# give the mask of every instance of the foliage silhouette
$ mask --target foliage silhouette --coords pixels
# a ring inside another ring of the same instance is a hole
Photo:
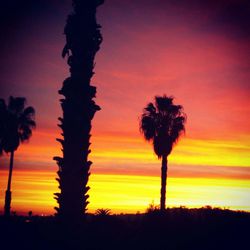
[[[155,103],[150,102],[143,111],[140,121],[140,130],[146,140],[153,142],[154,151],[157,156],[162,159],[161,178],[161,190],[160,207],[161,211],[165,210],[166,197],[167,163],[167,157],[171,152],[174,145],[178,140],[180,136],[185,130],[186,115],[183,111],[183,107],[180,105],[173,105],[173,97],[168,97],[165,95],[161,96],[155,96]]]
[[[107,216],[111,215],[111,210],[110,209],[106,209],[100,208],[101,209],[97,209],[95,212],[95,215],[100,216]]]
[[[73,4],[74,12],[68,16],[67,23],[64,30],[66,37],[66,44],[63,49],[62,56],[68,58],[67,62],[70,67],[70,76],[63,83],[63,88],[58,92],[66,98],[60,100],[63,113],[63,118],[58,118],[60,122],[59,126],[62,130],[63,139],[56,139],[61,143],[62,147],[63,157],[58,156],[54,157],[59,167],[57,180],[59,184],[60,193],[55,193],[55,198],[60,206],[55,208],[57,211],[57,215],[64,219],[77,220],[86,212],[88,201],[88,197],[87,193],[89,189],[87,185],[90,172],[89,172],[92,162],[88,160],[88,156],[91,151],[89,148],[90,144],[90,138],[91,122],[96,112],[101,109],[93,100],[96,93],[96,88],[90,84],[93,73],[95,53],[99,50],[102,39],[100,31],[101,26],[96,21],[96,8],[104,2],[103,0],[87,0],[83,1],[77,0],[73,0]]]
[[[198,250],[202,249],[206,250],[217,249],[248,249],[249,239],[250,213],[218,209],[205,208],[197,209],[189,209],[181,207],[177,208],[166,209],[165,213],[155,213],[135,215],[114,215],[106,216],[105,219],[96,215],[86,214],[86,221],[76,226],[67,226],[55,217],[46,217],[32,216],[32,218],[16,216],[12,217],[8,220],[0,216],[0,224],[1,246],[8,246],[8,249],[36,249],[40,250],[44,249],[48,250],[77,249],[96,250],[105,249],[110,250],[117,249],[121,250],[133,249],[152,250],[159,249],[178,250],[187,249]]]
[[[151,203],[150,203],[146,210],[146,212],[147,214],[152,213],[154,213],[160,211],[159,206],[154,204],[153,202]]]
[[[20,143],[26,141],[31,137],[32,133],[32,129],[35,128],[36,124],[34,120],[35,111],[33,107],[30,106],[25,108],[26,99],[22,97],[14,97],[10,96],[9,101],[7,106],[4,99],[0,99],[0,156],[3,152],[10,153],[10,160],[8,180],[7,189],[5,195],[5,201],[4,212],[6,216],[10,216],[11,200],[11,183],[13,166],[14,156],[14,151],[16,151]]]

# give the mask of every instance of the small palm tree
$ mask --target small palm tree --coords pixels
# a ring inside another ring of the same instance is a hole
[[[102,217],[111,215],[111,210],[110,209],[106,209],[100,208],[101,209],[97,209],[95,212],[95,215],[100,216]]]
[[[146,140],[153,142],[154,151],[157,156],[162,159],[161,178],[161,192],[160,207],[161,211],[165,211],[166,195],[167,166],[167,157],[171,152],[174,145],[178,140],[180,136],[185,130],[186,116],[181,105],[173,105],[173,97],[168,97],[165,95],[162,96],[156,96],[154,104],[150,102],[144,109],[143,113],[140,120],[140,130]]]
[[[35,111],[33,107],[25,107],[26,99],[21,97],[14,97],[10,96],[8,105],[6,105],[4,99],[0,99],[0,156],[3,152],[10,153],[10,160],[8,181],[6,193],[5,198],[5,203],[4,212],[6,216],[10,216],[11,192],[11,182],[13,166],[14,155],[14,151],[16,151],[20,143],[25,141],[29,139],[32,134],[32,130],[36,125],[34,118]]]

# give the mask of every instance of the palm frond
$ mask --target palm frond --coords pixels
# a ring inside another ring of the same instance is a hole
[[[169,111],[168,109],[169,114],[171,117],[173,119],[178,116],[181,115],[183,108],[181,105],[172,105],[170,106],[169,107]]]
[[[24,113],[21,113],[19,118],[18,121],[20,125],[20,127],[23,126],[29,126],[31,128],[35,128],[36,126],[36,124],[34,120],[35,112],[34,108],[33,107],[29,107],[27,108],[22,112]]]
[[[172,130],[171,128],[171,133],[170,135],[173,141],[173,143],[176,143],[181,134],[185,133],[185,128],[186,116],[184,113],[180,116],[176,117],[173,121]]]
[[[95,215],[100,216],[107,216],[111,215],[111,210],[109,209],[99,208],[101,209],[98,209],[95,211]]]
[[[154,138],[155,134],[155,123],[153,118],[149,116],[142,116],[141,120],[140,129],[141,133],[143,134],[145,139],[148,140],[150,140]]]
[[[165,95],[161,96],[156,96],[155,99],[155,104],[158,111],[159,112],[168,112],[172,105],[173,105],[173,101],[174,97],[170,96],[171,97],[168,97]]]
[[[26,101],[26,98],[22,97],[13,97],[11,96],[9,97],[8,110],[11,112],[17,115],[18,115],[22,112],[23,112]]]
[[[8,105],[6,105],[3,99],[0,99],[0,148],[1,154],[3,151],[8,152],[15,151],[18,147],[20,143],[30,138],[32,134],[32,130],[36,125],[34,118],[35,111],[33,107],[29,107],[25,108],[26,99],[22,97],[14,97],[10,96],[9,99]]]
[[[32,131],[30,127],[28,126],[23,126],[19,128],[19,137],[22,143],[23,142],[27,140],[31,137],[32,133]]]
[[[29,106],[30,107],[25,108],[22,114],[23,116],[28,117],[33,117],[35,114],[35,109],[33,107]]]
[[[154,116],[156,113],[156,109],[153,103],[151,101],[144,110],[144,113],[150,115],[150,116]]]

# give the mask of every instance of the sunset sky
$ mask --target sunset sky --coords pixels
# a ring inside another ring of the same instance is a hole
[[[98,208],[109,208],[115,213],[128,213],[144,212],[150,203],[159,204],[160,188],[160,162],[154,154],[151,143],[145,142],[139,131],[139,117],[146,104],[154,99],[154,95],[173,95],[177,104],[182,104],[187,115],[186,135],[182,137],[169,158],[169,165],[167,195],[167,206],[176,206],[199,207],[207,205],[250,211],[250,6],[249,1],[239,0],[209,0],[205,1],[191,0],[106,0],[105,4],[98,8],[97,19],[102,26],[103,42],[96,58],[95,75],[92,82],[97,88],[97,103],[103,109],[95,115],[93,122],[90,159],[93,163],[91,171],[89,212],[93,212]],[[1,49],[1,97],[7,99],[10,95],[27,97],[28,105],[35,107],[37,127],[30,141],[20,146],[15,155],[12,189],[12,210],[23,214],[31,210],[37,214],[53,214],[56,204],[52,193],[58,192],[56,178],[57,164],[52,160],[53,156],[61,155],[60,146],[54,138],[60,137],[60,130],[57,126],[57,117],[61,116],[60,96],[57,92],[61,87],[64,79],[69,75],[67,62],[60,57],[65,41],[63,30],[67,16],[72,9],[70,0],[39,0],[37,1],[9,1],[9,3],[0,3],[1,25],[0,45]],[[8,156],[4,155],[0,160],[0,211],[3,211],[5,190],[7,184]]]

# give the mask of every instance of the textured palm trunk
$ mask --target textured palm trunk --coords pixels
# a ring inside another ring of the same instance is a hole
[[[160,209],[161,211],[165,211],[166,205],[166,193],[167,177],[167,156],[163,155],[162,158],[161,176],[161,192],[160,205]]]
[[[8,179],[7,189],[5,193],[5,198],[4,215],[6,216],[10,216],[11,202],[11,183],[13,167],[14,153],[14,151],[11,151],[10,158],[9,172]]]
[[[72,219],[81,217],[86,212],[88,201],[88,197],[87,193],[89,189],[87,185],[92,162],[88,160],[90,141],[91,120],[92,120],[96,111],[100,110],[99,106],[95,104],[94,100],[96,88],[90,84],[91,78],[93,75],[94,61],[95,55],[99,48],[102,38],[99,30],[100,26],[96,22],[96,8],[103,2],[100,0],[73,0],[74,12],[69,16],[65,27],[66,43],[63,52],[63,56],[68,55],[68,63],[70,67],[70,77],[63,82],[63,88],[58,92],[66,98],[60,100],[63,113],[63,117],[59,118],[63,139],[57,139],[62,145],[63,157],[54,157],[59,167],[58,176],[59,188],[61,192],[55,194],[59,207],[55,208],[59,216]]]

